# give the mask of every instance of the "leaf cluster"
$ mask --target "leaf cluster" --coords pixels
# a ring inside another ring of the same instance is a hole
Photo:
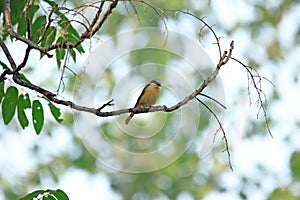
[[[30,97],[28,93],[24,94],[19,94],[18,89],[14,86],[9,86],[6,90],[5,87],[4,82],[0,82],[0,104],[2,104],[2,113],[4,124],[7,125],[11,122],[17,112],[17,117],[20,125],[24,129],[29,126],[29,121],[25,111],[31,108],[31,115],[34,128],[37,134],[40,133],[44,124],[44,109],[40,100],[33,100],[31,103]],[[51,112],[53,116],[58,123],[62,122],[60,109],[58,108],[52,103],[48,100],[48,105]]]
[[[21,200],[69,200],[68,196],[62,190],[58,189],[56,190],[37,190],[31,193],[20,199]]]

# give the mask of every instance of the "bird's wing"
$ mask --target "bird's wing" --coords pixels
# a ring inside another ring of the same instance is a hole
[[[137,107],[139,102],[141,99],[141,98],[144,94],[146,89],[150,84],[147,84],[142,91],[139,97],[138,98],[136,103],[134,107],[136,108]]]

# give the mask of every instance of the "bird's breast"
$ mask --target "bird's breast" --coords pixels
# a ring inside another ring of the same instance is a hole
[[[138,106],[142,106],[147,107],[151,106],[155,104],[159,96],[160,92],[160,88],[156,85],[150,84],[145,90],[143,95],[142,95]]]

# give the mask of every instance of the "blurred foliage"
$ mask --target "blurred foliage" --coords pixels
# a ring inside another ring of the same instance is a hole
[[[56,121],[61,123],[50,124],[49,120],[44,122],[43,102],[36,100],[31,101],[27,93],[20,93],[16,87],[0,82],[0,101],[2,105],[2,116],[5,124],[14,123],[13,118],[17,108],[19,122],[22,128],[28,127],[27,110],[32,107],[32,119],[35,120],[34,127],[38,134],[42,131],[43,123],[47,123],[43,131],[47,132],[50,139],[54,137],[54,133],[56,126],[64,126],[63,130],[71,135],[73,144],[77,152],[67,149],[59,155],[43,155],[43,145],[38,144],[31,149],[33,156],[43,160],[47,156],[47,161],[39,161],[33,170],[17,178],[13,181],[8,179],[0,179],[1,191],[6,199],[18,199],[24,195],[24,200],[49,192],[48,190],[38,190],[31,194],[32,188],[42,187],[44,179],[54,184],[59,182],[62,175],[72,168],[82,169],[93,175],[100,172],[104,172],[111,182],[111,188],[120,193],[123,199],[177,199],[180,195],[188,194],[195,199],[201,199],[213,192],[224,194],[229,191],[219,183],[219,178],[228,171],[228,163],[220,161],[218,155],[226,156],[221,151],[222,145],[216,147],[209,157],[209,167],[206,161],[201,160],[196,149],[196,144],[171,165],[154,172],[138,174],[130,174],[115,171],[102,166],[82,145],[79,136],[73,135],[74,115],[67,111],[63,113],[51,103],[48,104],[51,113]],[[288,14],[292,8],[300,5],[298,0],[282,0],[276,3],[276,6],[269,6],[270,1],[264,1],[247,1],[249,6],[255,10],[255,17],[248,21],[238,21],[232,27],[227,28],[226,24],[218,24],[218,29],[229,37],[241,30],[245,31],[253,43],[261,45],[261,37],[267,29],[271,29],[275,35],[263,49],[267,56],[260,60],[255,56],[256,52],[252,49],[244,53],[244,57],[249,58],[249,63],[254,67],[260,67],[262,62],[270,61],[276,64],[280,63],[300,42],[300,28],[298,23],[293,45],[289,49],[283,48],[283,42],[276,36],[278,27],[284,16]],[[172,13],[168,18],[164,15],[160,16],[151,8],[144,3],[134,1],[132,2],[122,2],[105,24],[98,34],[103,35],[113,35],[129,26],[134,28],[145,27],[163,27],[162,17],[166,22],[180,20],[180,15]],[[214,1],[181,0],[175,1],[161,0],[145,1],[155,8],[166,9],[177,9],[188,10],[201,16],[203,12],[209,20],[213,21],[217,11],[213,11]],[[300,198],[300,194],[296,192],[294,188],[299,188],[300,170],[300,153],[296,150],[292,155],[290,161],[290,168],[292,180],[289,184],[274,188],[267,195],[269,200],[286,199],[295,200]],[[53,26],[45,33],[47,38],[41,41],[41,46],[47,46],[67,38],[72,42],[79,38],[79,30],[70,23],[70,19],[57,9],[57,27]],[[35,5],[31,7],[29,12],[33,33],[33,41],[37,41],[46,23],[46,13],[42,12],[41,2],[51,7],[65,1],[47,1],[35,1]],[[133,66],[149,62],[164,64],[175,58],[161,52],[149,49],[142,51],[133,52],[128,62]],[[26,36],[26,24],[24,16],[25,1],[11,0],[12,20],[13,26],[20,35]],[[252,180],[246,177],[240,176],[239,178],[242,185],[236,192],[240,199],[252,199],[245,187],[261,188],[260,180]],[[251,137],[264,134],[266,131],[264,122],[250,121],[246,137]],[[198,128],[199,134],[206,129],[210,119],[208,112],[201,110],[203,114]],[[109,69],[104,79],[111,92],[117,80]],[[112,140],[118,140],[109,131],[111,122],[103,122],[100,127],[105,135]],[[70,76],[66,82],[65,93],[72,94],[76,76]],[[62,61],[66,54],[66,50],[59,49],[55,52],[58,69],[62,66]],[[84,46],[79,46],[76,51],[70,52],[74,63],[83,51]],[[8,42],[9,39],[15,42],[4,29],[5,21],[0,29],[2,39]],[[68,199],[62,190],[51,191],[55,197],[62,195],[59,199]],[[269,102],[280,99],[280,94],[274,89]],[[35,70],[34,66],[29,71],[23,70],[24,81],[30,73]],[[67,1],[73,6],[79,6],[83,1],[74,1]],[[167,115],[166,124],[172,124],[172,115]],[[0,1],[0,16],[3,17],[3,1]],[[299,71],[294,73],[294,81],[298,83]],[[256,168],[265,176],[266,169]],[[165,139],[163,134],[159,134],[159,140]],[[55,149],[57,144],[52,144],[51,148]],[[49,75],[48,80],[52,81],[53,77]],[[272,126],[277,125],[270,119]],[[167,76],[162,70],[162,77]],[[41,139],[47,135],[40,134]],[[160,133],[167,132],[163,128]],[[0,65],[5,66],[2,60]],[[134,149],[136,144],[132,144]]]
[[[299,181],[300,179],[300,166],[299,168],[300,164],[300,152],[294,152],[292,155],[290,163],[291,170],[294,178]]]
[[[280,188],[277,189],[275,189],[270,195],[268,199],[269,200],[279,200],[283,199],[288,200],[296,200],[300,198],[292,194],[292,192],[288,190]]]
[[[197,179],[205,179],[205,175],[201,175],[197,172],[197,168],[199,163],[199,159],[196,153],[187,153],[180,157],[176,162],[170,166],[155,172],[150,173],[136,174],[137,175],[131,174],[122,173],[112,176],[112,187],[122,193],[124,199],[156,199],[161,198],[164,194],[171,199],[175,199],[180,193],[185,192],[189,193],[196,199],[200,199],[213,187],[209,181],[207,182],[199,183]]]
[[[36,199],[51,200],[69,200],[68,196],[61,190],[57,189],[59,190],[38,190],[31,193],[20,199],[21,200],[29,200]]]

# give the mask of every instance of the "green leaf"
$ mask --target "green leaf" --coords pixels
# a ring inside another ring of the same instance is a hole
[[[46,30],[45,36],[42,41],[41,44],[42,48],[43,47],[47,46],[52,45],[55,40],[56,36],[56,32],[57,32],[56,28],[52,26],[50,26],[47,31]]]
[[[62,61],[65,55],[66,50],[64,49],[58,49],[60,48],[56,49],[56,57],[58,68],[62,67],[61,66],[61,59]]]
[[[72,49],[68,50],[70,51],[71,56],[75,63],[76,63],[76,52]]]
[[[75,36],[76,39],[79,39],[80,37],[79,33],[78,33],[74,27],[69,23],[68,29],[68,33],[69,33],[74,36]]]
[[[77,46],[76,49],[80,54],[85,52],[81,44]]]
[[[32,200],[37,197],[41,194],[41,195],[46,191],[42,190],[37,190],[33,192],[28,194],[24,197],[19,200]]]
[[[20,19],[25,17],[25,13],[24,13],[26,1],[15,0],[11,0],[10,4],[11,16],[12,21],[12,25],[15,25],[17,24],[22,20]]]
[[[42,105],[39,100],[34,100],[32,106],[32,116],[34,128],[37,134],[39,134],[41,131],[43,126],[44,120],[44,116],[43,109]]]
[[[63,191],[59,189],[57,190],[52,194],[59,200],[69,200],[69,199],[65,192],[63,192]]]
[[[27,94],[25,94],[25,97],[23,94],[19,96],[18,103],[18,109],[17,107],[18,115],[18,119],[20,124],[23,129],[28,126],[29,122],[24,110],[31,107],[30,102],[29,95]]]
[[[76,30],[71,24],[69,19],[65,17],[64,16],[61,24],[62,26],[60,27],[65,28],[67,27],[66,31],[67,35],[67,37],[71,38],[75,38],[70,40],[70,41],[73,40],[73,42],[77,40],[80,36]]]
[[[0,14],[2,14],[4,10],[4,1],[0,1]]]
[[[5,94],[4,99],[2,103],[2,114],[4,122],[7,125],[12,119],[15,113],[16,108],[17,104],[18,96],[18,91],[16,87],[12,86],[10,86],[7,90]]]
[[[63,120],[60,118],[61,114],[60,109],[54,106],[55,105],[50,102],[48,104],[48,105],[52,114],[56,120],[57,122],[61,123]]]
[[[56,51],[56,57],[58,68],[60,68],[61,64],[61,60],[64,58],[66,50],[65,52],[65,49],[63,49],[57,48]],[[60,36],[57,40],[56,42],[58,43],[64,41],[64,37],[62,36]]]
[[[5,94],[4,91],[4,81],[2,82],[0,82],[0,104],[1,102],[1,101]]]
[[[1,65],[3,69],[9,69],[5,63],[3,63],[0,59],[0,65]]]
[[[300,152],[294,152],[292,155],[290,162],[290,167],[294,178],[297,178],[299,181],[300,177]]]
[[[58,23],[59,25],[66,34],[67,32],[67,37],[70,38],[74,38],[75,42],[80,36],[79,34],[76,30],[71,24],[69,19],[62,13],[59,13],[59,15],[61,18],[61,19]],[[71,40],[73,39],[69,40],[72,42]]]
[[[38,17],[35,21],[32,26],[32,40],[33,42],[37,42],[43,31],[46,25],[46,16],[42,16]]]
[[[57,198],[53,197],[52,195],[48,195],[48,196],[43,197],[43,200],[57,200]],[[59,200],[60,199],[58,199],[58,200]]]
[[[43,200],[69,200],[68,196],[62,190],[58,189],[59,190],[37,190],[31,193],[20,199],[21,200],[32,200],[37,198]]]
[[[43,0],[46,2],[52,7],[56,6],[57,5],[54,1],[48,0]]]
[[[39,10],[39,6],[37,5],[33,5],[29,7],[28,14],[29,19],[32,21],[33,18],[35,13]]]
[[[21,17],[19,23],[18,21],[17,33],[22,36],[25,36],[27,31],[27,26],[26,22],[25,17]]]

